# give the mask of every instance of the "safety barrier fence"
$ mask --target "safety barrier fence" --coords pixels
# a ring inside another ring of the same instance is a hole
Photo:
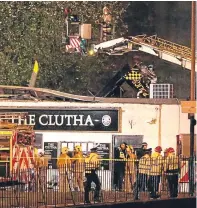
[[[74,160],[64,160],[65,164],[53,169],[46,167],[40,167],[14,171],[7,178],[3,176],[0,180],[0,207],[4,208],[13,207],[32,207],[45,207],[52,204],[55,207],[60,207],[82,205],[89,202],[92,203],[111,203],[140,200],[151,200],[173,198],[177,197],[182,198],[196,195],[196,158],[179,158],[173,157],[171,158],[160,158],[153,159],[147,158],[138,160],[134,159],[122,160],[115,160],[109,159],[89,162],[84,159]]]

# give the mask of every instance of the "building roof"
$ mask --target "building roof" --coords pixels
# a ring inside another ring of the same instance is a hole
[[[154,104],[156,105],[165,104],[169,105],[174,104],[180,104],[180,100],[176,98],[170,99],[153,99],[139,98],[141,99],[133,98],[106,98],[102,97],[84,96],[71,94],[43,88],[22,87],[18,86],[10,86],[0,85],[0,102],[8,101],[19,102],[21,101],[24,102],[40,101],[45,102],[51,101],[58,102],[66,102],[97,103],[109,103],[142,104]]]

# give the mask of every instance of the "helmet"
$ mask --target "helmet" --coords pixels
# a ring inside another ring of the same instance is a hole
[[[169,147],[167,152],[170,153],[174,153],[175,152],[174,148],[170,147],[170,149]]]
[[[106,15],[110,13],[110,11],[108,7],[106,5],[103,9],[103,14],[105,14]]]
[[[128,145],[128,146],[133,154],[134,150],[134,149],[132,145]]]
[[[131,151],[133,149],[132,145],[126,145],[126,148],[129,148]]]
[[[63,147],[61,150],[62,154],[66,154],[69,150],[69,148],[67,147]]]
[[[162,147],[161,146],[157,146],[155,149],[155,152],[159,152],[159,154],[162,150]]]
[[[80,152],[82,151],[82,149],[80,145],[78,145],[74,147],[74,150]]]
[[[143,141],[142,146],[147,146],[148,145],[145,141],[144,143]]]
[[[151,154],[152,152],[152,148],[148,148],[150,149],[146,149],[144,152],[144,154]]]

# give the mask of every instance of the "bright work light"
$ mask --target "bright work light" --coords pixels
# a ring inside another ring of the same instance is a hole
[[[92,56],[94,55],[94,51],[92,49],[88,51],[88,53],[91,57]]]

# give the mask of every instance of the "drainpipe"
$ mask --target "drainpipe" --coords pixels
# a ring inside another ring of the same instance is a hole
[[[160,103],[159,108],[159,122],[158,135],[158,145],[161,146],[161,128],[162,130],[161,123],[161,114],[162,106]]]

